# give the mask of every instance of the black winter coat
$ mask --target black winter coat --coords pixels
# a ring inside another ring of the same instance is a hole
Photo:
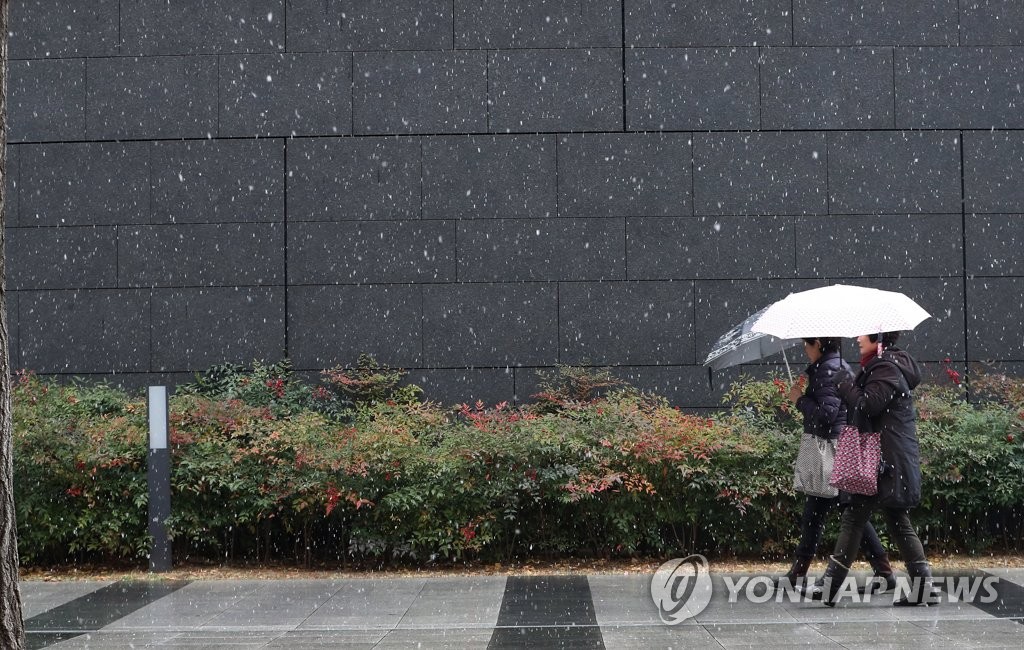
[[[921,375],[918,365],[907,353],[894,347],[890,347],[868,362],[855,379],[840,381],[839,392],[849,410],[849,422],[863,431],[880,432],[882,463],[878,480],[878,494],[874,497],[881,506],[895,508],[912,508],[919,504],[921,496],[920,454],[916,426],[916,414],[911,391],[920,383]]]
[[[809,365],[805,371],[808,376],[808,383],[804,395],[797,400],[796,406],[803,415],[803,426],[805,432],[822,438],[831,439],[837,438],[843,425],[847,423],[847,407],[840,397],[834,378],[836,374],[850,375],[849,367],[837,351],[824,354],[817,362]]]

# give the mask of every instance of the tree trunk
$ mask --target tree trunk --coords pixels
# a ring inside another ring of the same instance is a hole
[[[7,650],[22,650],[25,646],[24,626],[19,587],[19,573],[16,520],[13,490],[11,387],[11,375],[9,361],[9,346],[6,311],[6,271],[4,241],[4,219],[6,180],[8,33],[8,0],[0,0],[0,648]]]

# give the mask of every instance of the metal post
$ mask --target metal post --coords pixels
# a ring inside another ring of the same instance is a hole
[[[171,513],[170,466],[170,452],[168,448],[168,423],[167,390],[166,386],[149,386],[148,393],[149,434],[150,441],[148,459],[148,530],[153,542],[150,554],[149,568],[151,572],[170,571],[172,562],[170,541],[167,534],[166,521]]]

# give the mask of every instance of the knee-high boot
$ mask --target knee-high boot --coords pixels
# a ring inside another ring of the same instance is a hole
[[[900,607],[923,605],[928,606],[938,605],[941,600],[941,596],[937,588],[935,588],[930,566],[927,561],[907,563],[907,570],[910,577],[910,589],[905,598],[897,598],[892,605]]]
[[[792,587],[803,583],[811,563],[812,558],[808,557],[797,556],[788,572],[780,577],[774,580],[774,585],[777,590],[781,586],[787,586]]]
[[[874,572],[873,577],[869,579],[865,586],[857,590],[861,593],[877,594],[893,590],[896,586],[896,579],[887,553],[882,555],[868,558]]]
[[[814,584],[807,588],[805,592],[812,600],[821,600],[827,606],[834,607],[840,590],[849,572],[850,568],[839,562],[835,556],[831,556],[825,572]]]

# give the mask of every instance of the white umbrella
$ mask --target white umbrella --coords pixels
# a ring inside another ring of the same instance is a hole
[[[782,352],[788,369],[788,359],[785,359],[785,350],[800,343],[801,339],[782,339],[769,335],[751,331],[751,326],[764,314],[765,308],[749,317],[721,336],[716,342],[705,360],[704,365],[717,370],[752,361],[759,360],[776,353]]]
[[[928,317],[928,313],[915,302],[902,293],[849,285],[833,285],[795,293],[767,307],[749,330],[783,338],[814,337],[854,337],[867,334],[911,330]]]

